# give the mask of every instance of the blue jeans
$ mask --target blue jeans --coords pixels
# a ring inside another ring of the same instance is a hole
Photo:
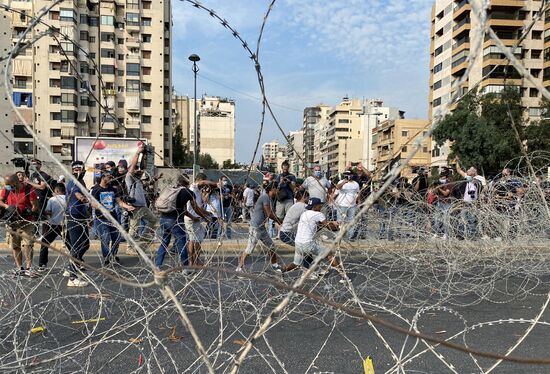
[[[101,244],[101,249],[103,257],[106,258],[109,256],[115,256],[117,255],[121,237],[120,233],[116,227],[112,225],[109,221],[103,218],[96,218],[94,221],[95,228]]]
[[[233,208],[234,207],[230,206],[228,207],[224,207],[223,210],[223,220],[225,221],[226,227],[226,235],[227,239],[231,239],[232,235],[231,224],[233,216]]]
[[[344,224],[353,221],[355,214],[356,210],[356,206],[349,207],[337,206],[336,205],[337,218],[338,222],[343,225]],[[346,235],[349,240],[353,235],[354,229],[354,227],[351,227],[348,231]]]
[[[80,260],[82,260],[84,255],[89,248],[90,244],[89,237],[88,222],[85,220],[79,220],[68,217],[66,229],[67,241],[68,250],[73,258]],[[70,261],[69,270],[71,279],[76,278],[77,269],[74,263]]]
[[[187,245],[187,237],[183,220],[179,221],[178,218],[168,217],[160,215],[160,222],[161,236],[162,234],[161,244],[157,252],[155,263],[157,267],[161,266],[164,260],[169,245],[173,234],[175,241],[174,246],[180,257],[181,264],[185,266],[189,265]]]
[[[450,226],[450,213],[451,203],[437,202],[436,205],[436,211],[434,212],[434,216],[432,229],[435,234],[445,235],[449,236]]]
[[[290,245],[292,246],[296,245],[294,241],[295,237],[294,233],[290,232],[279,231],[279,237],[282,242]]]

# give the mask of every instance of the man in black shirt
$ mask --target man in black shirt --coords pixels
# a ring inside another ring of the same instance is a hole
[[[162,192],[157,201],[157,208],[161,211],[160,220],[160,226],[162,233],[162,240],[155,259],[156,266],[160,268],[162,264],[172,237],[173,235],[175,239],[174,245],[180,256],[181,264],[185,266],[189,265],[189,257],[187,247],[187,235],[185,229],[184,216],[186,216],[195,222],[199,222],[200,218],[191,214],[187,210],[187,203],[189,202],[194,211],[204,219],[208,220],[208,213],[198,206],[195,200],[195,194],[189,188],[189,182],[186,176],[180,175],[178,178],[178,183],[176,187],[170,187],[165,191]],[[173,210],[169,209],[160,209],[159,204],[164,202],[165,198],[165,193],[170,196],[170,189],[175,192],[174,190],[179,190],[175,199],[175,205]]]
[[[100,239],[102,253],[104,260],[104,264],[107,265],[113,260],[117,263],[121,262],[116,255],[117,254],[121,236],[119,230],[103,214],[99,208],[101,206],[107,210],[117,220],[116,209],[117,205],[131,212],[135,208],[121,201],[119,192],[111,183],[113,177],[111,173],[104,171],[100,177],[100,182],[93,187],[90,194],[96,199],[98,203],[93,202],[92,206],[95,210],[95,224],[98,235]]]
[[[223,218],[225,225],[226,229],[226,233],[227,239],[231,239],[232,236],[231,223],[233,215],[233,204],[234,198],[233,191],[233,187],[229,183],[229,179],[225,176],[220,177],[220,186],[221,196],[223,209]]]
[[[37,220],[41,220],[44,214],[44,212],[49,197],[53,195],[50,186],[51,176],[41,170],[42,165],[41,161],[37,159],[33,159],[31,162],[31,170],[34,170],[30,177],[26,182],[29,185],[33,188],[38,198],[38,206],[39,208],[38,213]]]

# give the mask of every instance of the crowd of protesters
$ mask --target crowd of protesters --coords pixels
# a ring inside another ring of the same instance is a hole
[[[233,185],[226,175],[215,181],[208,180],[206,174],[198,173],[193,181],[181,173],[174,185],[157,192],[156,183],[162,176],[150,177],[139,160],[145,149],[141,146],[130,160],[111,161],[98,166],[93,186],[86,186],[84,179],[86,171],[83,161],[74,161],[71,166],[73,178],[53,178],[43,171],[40,160],[33,159],[28,170],[5,176],[4,187],[0,192],[0,205],[16,267],[15,276],[35,277],[47,270],[50,245],[59,237],[72,257],[64,271],[69,287],[83,287],[88,285],[85,275],[84,256],[90,247],[90,239],[93,234],[99,239],[104,266],[118,266],[121,262],[118,253],[123,231],[127,231],[140,247],[148,248],[159,234],[160,241],[155,258],[155,265],[160,269],[170,249],[178,255],[182,265],[199,265],[203,240],[220,238],[231,239],[233,235],[232,223],[239,220],[248,224],[247,244],[239,259],[237,272],[244,272],[246,260],[260,242],[267,248],[272,271],[285,272],[300,267],[307,270],[314,258],[327,258],[330,264],[328,268],[309,274],[314,279],[330,269],[340,270],[337,258],[317,243],[316,234],[321,229],[336,231],[347,226],[346,240],[366,239],[367,215],[357,216],[357,211],[377,189],[370,172],[360,165],[349,167],[334,179],[329,181],[318,166],[313,167],[311,175],[301,181],[289,172],[289,165],[286,161],[281,165],[282,173],[277,175],[266,173],[261,185]],[[438,180],[431,182],[426,168],[418,168],[415,179],[399,178],[373,203],[374,210],[385,219],[380,221],[378,238],[391,239],[397,234],[388,222],[399,212],[403,217],[416,209],[415,203],[422,202],[420,208],[431,207],[429,229],[435,238],[446,239],[453,228],[450,222],[450,209],[457,200],[464,204],[460,212],[463,223],[461,234],[463,238],[475,238],[477,229],[477,218],[468,208],[481,199],[484,190],[490,190],[495,198],[505,201],[508,207],[518,202],[529,187],[514,177],[509,169],[503,169],[501,177],[488,183],[473,166],[464,172],[457,159],[456,173],[452,174],[449,168],[441,172]],[[274,238],[295,248],[294,261],[286,266],[279,259]],[[41,244],[38,266],[33,268],[33,246],[36,241]],[[94,198],[89,201],[86,191]],[[348,279],[341,273],[344,283]]]

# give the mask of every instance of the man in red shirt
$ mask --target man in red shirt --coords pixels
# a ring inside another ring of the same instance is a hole
[[[16,211],[15,215],[8,224],[9,229],[23,235],[18,235],[14,233],[10,234],[11,240],[11,246],[17,269],[15,274],[31,276],[35,274],[32,270],[32,264],[34,237],[36,233],[35,219],[35,215],[38,211],[38,198],[32,187],[20,181],[16,173],[5,177],[5,186],[1,193],[0,206],[7,209],[11,206],[16,206]],[[23,267],[22,258],[24,254],[27,267]]]

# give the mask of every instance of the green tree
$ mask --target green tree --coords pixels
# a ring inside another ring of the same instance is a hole
[[[172,161],[173,165],[178,166],[183,166],[185,163],[186,153],[185,151],[187,147],[183,142],[183,134],[182,127],[179,125],[175,127],[174,132],[172,138],[172,151],[173,149],[172,157]]]
[[[524,135],[524,125],[522,117],[521,97],[518,90],[507,88],[500,93],[479,94],[471,93],[461,100],[455,110],[441,121],[433,133],[433,138],[439,146],[447,140],[451,142],[451,150],[448,160],[452,161],[457,155],[461,161],[464,167],[475,166],[481,173],[498,172],[510,161],[518,158],[521,154],[521,149],[512,125],[512,119],[522,140]]]

